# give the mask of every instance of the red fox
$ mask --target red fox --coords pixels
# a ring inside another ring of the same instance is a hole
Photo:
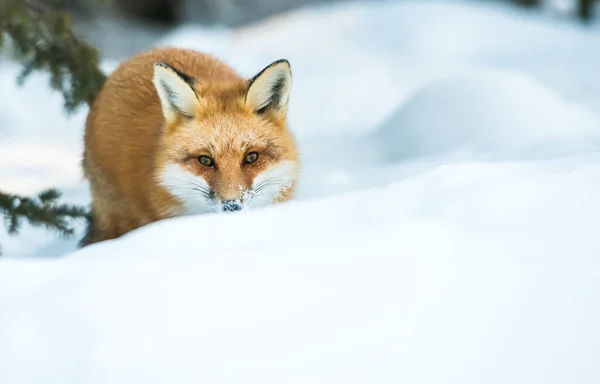
[[[178,48],[158,48],[141,53],[124,62],[109,76],[91,107],[86,120],[82,164],[85,177],[89,180],[92,202],[88,232],[81,242],[82,246],[119,237],[146,224],[171,217],[221,211],[234,211],[286,201],[292,198],[300,167],[299,157],[295,141],[287,125],[288,102],[292,84],[291,66],[287,60],[276,60],[250,79],[245,79],[220,60],[201,52]]]

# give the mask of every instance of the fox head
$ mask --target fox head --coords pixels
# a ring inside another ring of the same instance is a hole
[[[159,97],[165,124],[157,159],[156,181],[182,205],[177,214],[191,214],[220,211],[234,211],[271,204],[290,199],[298,174],[298,156],[293,138],[287,127],[286,119],[292,80],[290,64],[284,59],[272,63],[249,80],[229,81],[222,83],[203,83],[201,79],[195,79],[166,63],[154,63],[153,82]]]

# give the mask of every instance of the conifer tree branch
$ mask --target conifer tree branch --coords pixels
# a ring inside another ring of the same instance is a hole
[[[32,0],[0,0],[0,50],[7,35],[11,38],[17,60],[21,62],[24,67],[18,79],[21,85],[33,71],[44,71],[50,73],[50,86],[63,94],[65,108],[68,113],[72,113],[82,104],[91,105],[107,76],[99,69],[99,55],[96,48],[76,36],[72,29],[71,19],[67,12],[60,10],[54,10]]]
[[[72,205],[57,202],[61,196],[60,192],[55,189],[49,189],[41,192],[36,198],[24,197],[0,191],[0,213],[3,217],[7,230],[10,235],[16,235],[19,231],[24,220],[27,220],[30,225],[34,227],[42,227],[56,232],[62,237],[69,237],[75,233],[71,223],[75,219],[85,219],[88,215],[88,210],[82,206]]]
[[[51,88],[63,94],[65,112],[72,113],[80,106],[86,104],[90,106],[105,81],[106,77],[99,67],[99,54],[94,47],[76,36],[73,31],[70,17],[67,12],[57,9],[51,9],[33,0],[0,0],[0,51],[4,48],[9,37],[16,58],[24,67],[17,79],[21,85],[30,74],[36,71],[49,73]],[[87,208],[79,206],[59,203],[60,193],[54,189],[42,191],[36,198],[20,196],[0,191],[0,220],[4,219],[9,235],[16,235],[25,220],[33,227],[42,227],[57,232],[61,237],[73,236],[73,220],[89,217]]]

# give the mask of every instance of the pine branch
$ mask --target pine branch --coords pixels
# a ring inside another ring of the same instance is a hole
[[[24,67],[18,78],[21,85],[33,71],[42,71],[50,73],[50,85],[52,89],[59,91],[63,94],[65,101],[64,105],[67,112],[72,113],[82,104],[90,105],[104,82],[106,77],[99,67],[99,56],[97,50],[90,44],[80,39],[73,33],[70,16],[65,11],[49,9],[42,5],[31,0],[0,0],[0,49],[2,49],[4,35],[8,35],[11,39],[15,50],[16,58],[22,63]]]
[[[83,207],[74,205],[62,204],[58,202],[61,196],[60,192],[54,189],[49,189],[41,192],[36,198],[31,198],[5,193],[0,190],[0,213],[3,216],[9,235],[16,235],[21,227],[24,220],[27,220],[32,227],[45,227],[46,229],[55,231],[62,237],[70,237],[75,233],[71,223],[76,219],[86,219],[89,213],[87,209]]]
[[[36,71],[50,73],[50,87],[62,93],[66,112],[71,114],[80,106],[86,104],[90,106],[104,83],[106,76],[100,69],[98,52],[93,46],[77,37],[73,32],[70,17],[64,10],[49,8],[32,0],[0,0],[0,52],[4,47],[9,36],[17,60],[24,66],[17,80],[22,85],[28,76]],[[82,218],[89,219],[88,212],[84,207],[59,203],[60,193],[53,188],[40,193],[36,198],[31,198],[0,192],[0,219],[3,217],[10,235],[16,235],[25,220],[34,227],[43,227],[56,232],[63,237],[74,235],[73,221]]]

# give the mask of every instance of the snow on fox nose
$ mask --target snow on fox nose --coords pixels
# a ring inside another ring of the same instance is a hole
[[[222,210],[227,212],[230,211],[238,211],[242,209],[242,205],[240,200],[227,200],[222,202]]]

